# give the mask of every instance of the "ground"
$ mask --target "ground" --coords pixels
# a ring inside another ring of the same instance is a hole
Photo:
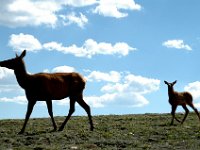
[[[200,149],[200,123],[197,117],[194,113],[190,113],[184,124],[182,125],[175,121],[175,125],[171,126],[170,124],[171,120],[171,114],[153,114],[131,115],[116,115],[94,116],[93,119],[95,127],[94,131],[90,131],[89,128],[88,118],[85,116],[73,116],[69,121],[65,128],[62,132],[50,132],[53,129],[50,118],[37,118],[29,120],[25,133],[22,135],[17,134],[21,129],[24,120],[0,120],[0,149],[5,150],[27,150],[31,149],[40,150],[50,150],[73,149],[130,149],[141,150],[146,149],[159,150],[163,149],[186,150],[195,150]],[[54,117],[59,126],[64,121],[64,117]],[[177,118],[183,118],[183,114],[178,114]]]

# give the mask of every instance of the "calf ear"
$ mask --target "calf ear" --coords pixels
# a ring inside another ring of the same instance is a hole
[[[26,54],[26,50],[24,50],[20,56],[22,59]]]
[[[176,79],[173,83],[173,85],[176,84],[177,80]]]
[[[163,82],[168,85],[168,82],[166,81]]]

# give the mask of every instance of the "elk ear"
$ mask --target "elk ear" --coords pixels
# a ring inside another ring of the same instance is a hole
[[[19,57],[17,53],[15,54],[16,56],[17,59]]]
[[[168,82],[166,81],[163,82],[168,85]]]
[[[26,54],[26,50],[24,50],[20,56],[22,59]]]

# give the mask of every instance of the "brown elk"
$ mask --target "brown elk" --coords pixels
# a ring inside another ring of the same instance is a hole
[[[183,124],[189,112],[188,108],[185,106],[188,105],[194,110],[197,115],[200,121],[200,116],[197,109],[195,108],[193,103],[193,99],[192,95],[188,92],[178,92],[174,91],[174,90],[173,86],[175,85],[177,81],[175,81],[171,83],[170,83],[166,81],[163,82],[168,85],[168,89],[169,103],[170,103],[172,107],[172,112],[171,110],[172,119],[171,124],[172,126],[175,118],[178,122],[182,122],[180,123]],[[185,111],[185,115],[182,121],[179,121],[176,117],[175,114],[176,109],[178,105],[181,105]]]
[[[60,127],[58,131],[63,131],[64,127],[68,121],[75,110],[75,102],[78,102],[79,105],[84,108],[88,115],[90,126],[90,130],[92,131],[94,127],[93,126],[92,118],[90,110],[90,108],[85,102],[83,99],[83,91],[85,87],[86,82],[83,77],[79,74],[74,72],[70,73],[42,73],[34,74],[32,75],[27,73],[23,59],[26,54],[26,50],[24,50],[19,57],[17,54],[15,58],[3,61],[0,62],[0,66],[3,67],[14,70],[15,75],[19,85],[25,90],[26,97],[28,101],[28,103],[26,115],[23,127],[19,133],[20,134],[24,133],[26,126],[27,123],[32,112],[33,108],[37,101],[46,101],[47,106],[49,115],[50,115],[53,125],[54,130],[52,131],[57,131],[57,126],[55,122],[53,117],[52,104],[52,100],[60,100],[69,97],[70,101],[70,107],[68,115]]]

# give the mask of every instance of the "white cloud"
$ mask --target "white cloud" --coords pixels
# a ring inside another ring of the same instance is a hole
[[[127,43],[121,42],[115,43],[113,46],[111,43],[107,43],[103,42],[98,43],[92,39],[89,39],[85,41],[85,43],[80,47],[76,46],[78,45],[73,45],[66,47],[64,46],[60,43],[55,42],[51,42],[43,44],[43,47],[46,49],[51,51],[54,50],[65,53],[66,54],[72,54],[78,57],[85,57],[90,58],[94,55],[113,55],[117,54],[121,56],[125,56],[129,54],[130,51],[133,51],[137,49],[135,48],[130,47]]]
[[[150,93],[154,91],[157,91],[159,88],[160,80],[148,78],[140,76],[132,75],[134,74],[130,74],[125,77],[125,83],[129,85],[132,88],[127,88],[127,90],[132,91],[134,91],[141,94],[146,94]]]
[[[87,102],[91,104],[94,107],[103,107],[111,105],[121,105],[133,107],[141,107],[146,105],[150,102],[145,98],[145,94],[151,93],[156,91],[159,90],[160,80],[148,78],[140,76],[137,76],[133,74],[128,74],[124,76],[123,77],[121,73],[121,80],[116,81],[118,82],[113,82],[106,79],[105,76],[109,75],[109,73],[98,73],[98,77],[96,80],[106,81],[110,83],[107,83],[102,87],[100,91],[104,93],[103,95],[99,96],[89,96],[85,98]],[[87,77],[90,81],[90,78],[95,79],[92,75],[89,79],[89,77]],[[111,75],[108,79],[112,79]]]
[[[52,42],[41,44],[39,40],[33,36],[34,35],[19,33],[21,34],[13,34],[10,36],[9,45],[11,47],[16,51],[22,51],[25,49],[29,51],[35,52],[43,49],[51,51],[57,51],[61,52],[65,54],[71,54],[76,56],[77,57],[85,57],[90,58],[95,55],[115,55],[124,56],[128,55],[130,51],[135,51],[136,49],[137,48],[130,47],[127,43],[123,42],[118,42],[113,45],[110,43],[102,42],[98,43],[94,40],[93,39],[89,39],[84,42],[82,46],[78,47],[78,46],[74,44],[70,46],[63,46],[62,43]]]
[[[0,85],[0,93],[7,93],[11,92],[22,91],[20,87],[18,86],[20,85],[14,84],[11,84],[7,85]]]
[[[162,45],[167,47],[168,48],[184,49],[189,51],[193,50],[192,49],[189,45],[185,44],[183,40],[177,39],[175,40],[170,40],[163,42],[163,44]]]
[[[112,84],[110,83],[102,87],[101,91],[106,92],[113,93],[111,92],[117,91],[121,93],[126,93],[133,92],[142,95],[150,93],[158,90],[159,88],[160,81],[156,79],[152,79],[140,76],[137,76],[133,74],[129,74],[125,76],[124,75],[123,81],[125,82]]]
[[[121,74],[115,71],[110,71],[109,73],[105,73],[98,71],[93,71],[86,77],[88,80],[89,81],[96,81],[101,82],[99,81],[114,82],[119,82],[121,78]]]
[[[63,4],[75,7],[82,7],[92,5],[97,4],[97,0],[66,0],[62,1]]]
[[[20,104],[27,104],[27,100],[25,96],[15,96],[17,97],[10,98],[4,97],[0,98],[0,102],[12,102]]]
[[[184,88],[185,92],[186,91],[192,92],[190,93],[192,94],[194,99],[196,99],[200,98],[200,81],[196,81],[191,83],[190,83],[186,86]]]
[[[0,67],[0,80],[5,79],[3,78],[8,78],[14,76],[14,71],[13,70],[2,67]]]
[[[60,66],[56,67],[51,70],[48,69],[44,69],[43,72],[48,73],[55,73],[64,72],[68,73],[71,72],[75,72],[75,68],[74,67],[63,65],[65,66]]]
[[[84,28],[84,27],[88,22],[88,20],[86,16],[81,13],[79,15],[81,16],[77,16],[75,12],[73,12],[65,16],[64,15],[60,15],[60,16],[63,20],[63,25],[67,26],[73,24],[77,24],[80,28]]]
[[[19,86],[16,80],[16,78],[14,74],[14,71],[13,70],[1,67],[0,68],[0,91],[1,97],[5,95],[7,95],[11,96],[17,94],[21,94],[23,93],[23,89]]]
[[[192,95],[194,99],[194,105],[199,108],[200,108],[200,81],[197,81],[190,83],[186,86],[185,85],[184,90],[190,92]]]
[[[52,72],[75,72],[75,68],[68,66],[59,66],[54,68],[53,67]]]
[[[84,97],[84,100],[93,107],[99,108],[100,107],[105,107],[105,105],[114,101],[117,95],[115,93],[113,94],[106,94],[99,96],[88,96]]]
[[[52,0],[39,0],[35,1],[31,0],[0,0],[0,25],[11,27],[37,26],[44,25],[52,27],[56,27],[59,23],[63,21],[63,17],[58,16],[63,16],[62,12],[69,8],[74,11],[78,7],[85,7],[90,6],[89,11],[82,11],[79,16],[73,15],[69,11],[69,15],[65,15],[64,20],[68,19],[67,24],[71,24],[76,23],[79,27],[83,28],[83,27],[88,21],[87,17],[82,14],[86,12],[88,13],[92,11],[101,15],[106,16],[118,18],[124,17],[128,16],[128,11],[139,10],[142,8],[139,4],[136,4],[134,0],[64,0],[60,1]]]
[[[65,54],[71,54],[76,56],[77,57],[87,57],[87,51],[81,47],[78,47],[74,44],[70,46],[66,47],[61,44],[63,43],[52,42],[47,43],[43,44],[44,49],[51,51],[57,51],[61,52]]]
[[[36,1],[26,0],[2,0],[4,1],[0,1],[0,24],[11,27],[30,26],[36,26],[44,24],[47,25],[52,26],[52,27],[56,25],[57,19],[55,12],[57,12],[61,9],[61,5],[57,5],[59,4],[55,2],[57,1],[41,0]]]
[[[10,46],[16,51],[23,51],[25,49],[29,51],[37,51],[42,49],[42,45],[40,43],[33,35],[20,33],[21,34],[16,35],[18,34],[12,34],[10,37],[9,46]]]
[[[20,96],[19,96],[12,98],[2,97],[5,95],[13,96],[11,95],[16,94],[20,94],[18,93],[22,94],[23,92],[23,91],[19,86],[16,81],[15,74],[14,76],[14,71],[9,69],[0,67],[0,92],[1,96],[0,98],[0,102],[13,102],[20,103],[20,104],[24,103],[24,98],[20,99]]]
[[[126,17],[128,16],[128,13],[125,13],[124,10],[141,10],[141,6],[138,4],[136,4],[134,0],[100,0],[99,3],[99,5],[92,11],[95,13],[97,13],[104,16],[119,18]]]

